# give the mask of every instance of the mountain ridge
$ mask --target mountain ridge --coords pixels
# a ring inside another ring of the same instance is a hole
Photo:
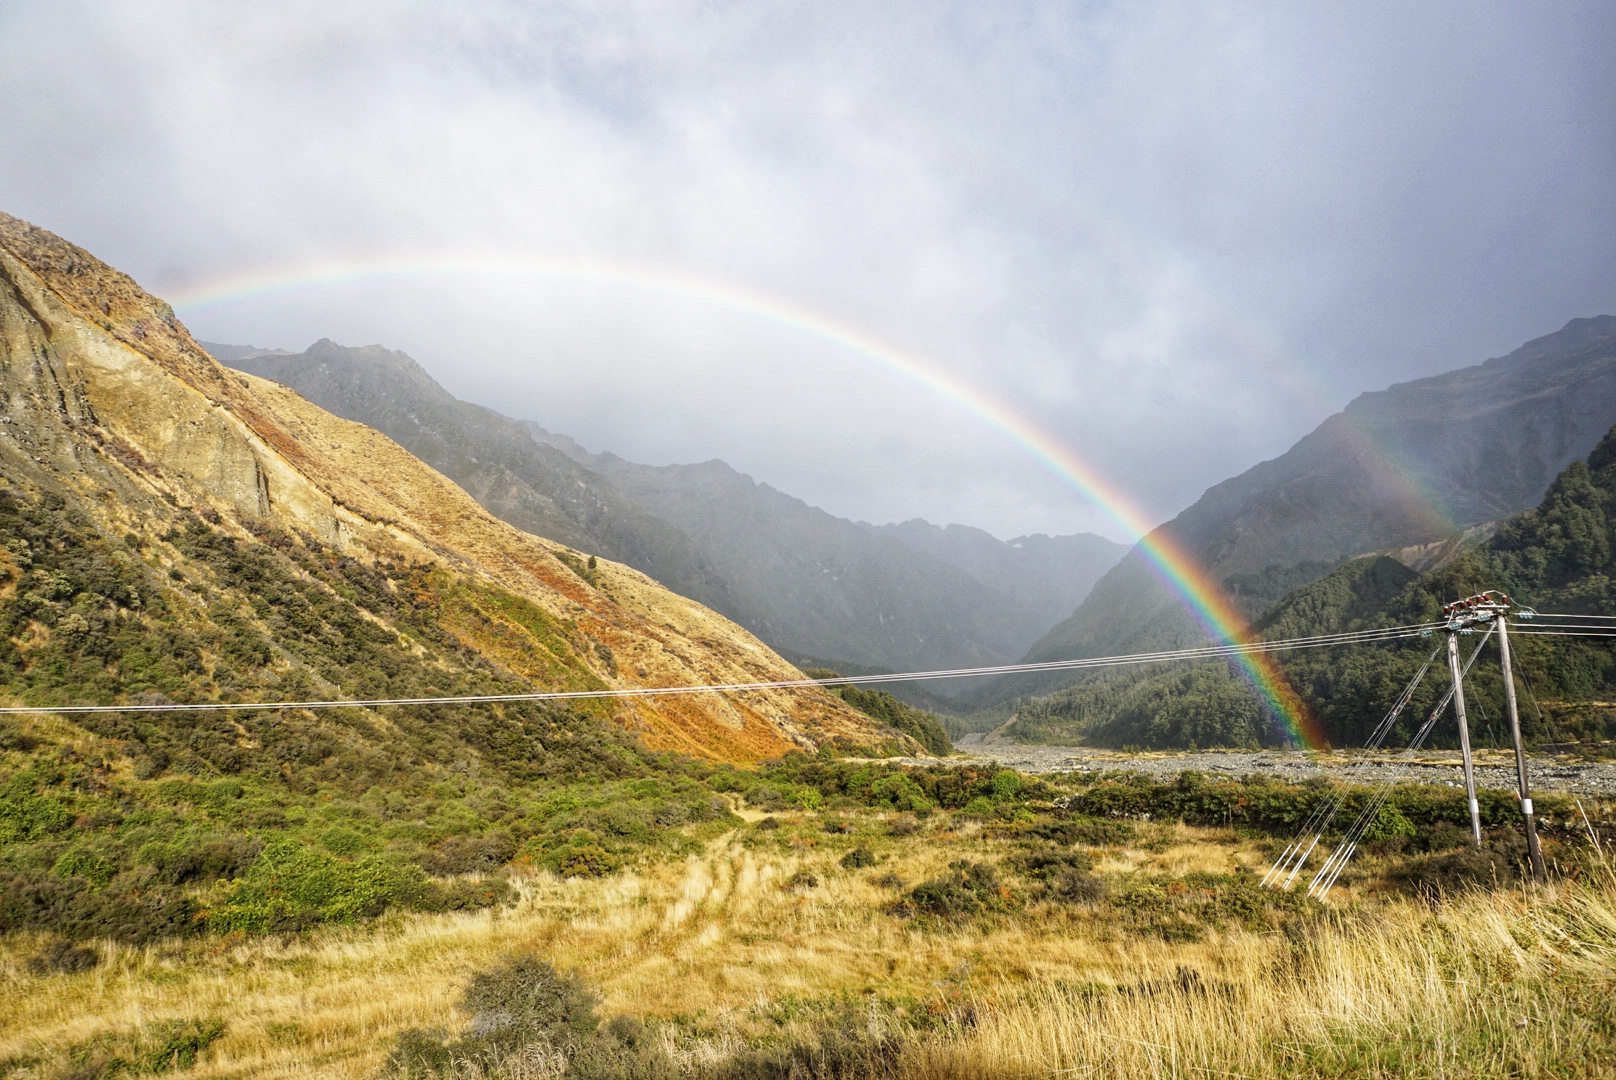
[[[1608,615],[1616,601],[1610,574],[1616,543],[1616,428],[1612,428],[1584,460],[1573,461],[1556,477],[1538,505],[1506,519],[1487,532],[1458,537],[1423,571],[1382,553],[1355,558],[1289,593],[1252,623],[1253,636],[1271,640],[1441,621],[1444,603],[1488,589],[1504,590],[1519,602],[1551,613]],[[1289,742],[1292,733],[1277,728],[1247,681],[1230,662],[1213,660],[1110,675],[1021,703],[1006,735],[1043,742],[1091,741],[1115,747],[1249,746]],[[1275,654],[1277,663],[1319,732],[1334,746],[1361,745],[1440,641],[1439,637]],[[1562,620],[1550,617],[1511,636],[1517,674],[1533,705],[1521,711],[1527,739],[1601,743],[1616,736],[1616,711],[1609,705],[1616,687],[1616,649],[1596,638],[1535,636],[1529,628],[1551,630]],[[1492,722],[1504,713],[1502,681],[1495,663],[1479,667],[1466,681],[1474,740],[1496,742],[1500,734]],[[1445,677],[1423,680],[1394,728],[1390,746],[1405,742],[1448,686]],[[1450,713],[1435,728],[1434,745],[1454,745],[1458,732]]]
[[[633,565],[662,583],[738,621],[779,651],[830,666],[900,670],[929,669],[1010,661],[1060,616],[1056,607],[1081,594],[1123,550],[1098,537],[1033,538],[1034,559],[978,530],[970,530],[977,547],[998,545],[999,566],[978,556],[974,575],[969,561],[836,517],[741,473],[717,459],[692,465],[641,466],[609,453],[592,454],[571,438],[454,398],[409,356],[376,346],[346,347],[324,339],[300,354],[218,345],[239,369],[280,381],[333,412],[373,425],[452,478],[489,510],[524,529]],[[940,699],[916,697],[926,688],[906,687],[901,692],[930,708]],[[959,686],[932,688],[953,695]]]
[[[1195,559],[1249,617],[1259,613],[1295,585],[1298,567],[1315,579],[1345,559],[1364,553],[1439,543],[1457,530],[1528,509],[1565,465],[1589,453],[1616,417],[1616,316],[1570,320],[1561,330],[1534,339],[1505,356],[1361,395],[1284,453],[1215,486],[1159,530]],[[1078,609],[1027,651],[1023,659],[1032,662],[1188,644],[1203,639],[1205,632],[1137,547],[1096,584]],[[1049,679],[1012,679],[982,689],[977,700],[984,704],[1053,688]]]

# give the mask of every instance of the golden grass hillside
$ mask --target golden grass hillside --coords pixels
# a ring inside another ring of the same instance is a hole
[[[667,1075],[792,1075],[978,1078],[1072,1076],[1607,1076],[1616,1065],[1616,879],[1597,875],[1536,889],[1468,892],[1433,902],[1374,892],[1372,875],[1328,906],[1288,903],[1260,912],[1196,908],[1195,933],[1173,933],[1129,896],[1261,866],[1267,846],[1223,830],[1144,825],[1129,841],[1085,848],[1111,899],[1062,903],[1037,885],[1010,834],[978,821],[888,813],[746,813],[756,819],[713,840],[701,854],[594,880],[526,876],[511,907],[473,914],[392,916],[376,924],[276,939],[216,939],[138,949],[101,946],[92,971],[42,974],[29,967],[41,941],[19,936],[5,941],[1,1056],[18,1076],[61,1077],[105,1048],[143,1046],[179,1031],[219,1031],[175,1075],[202,1077],[364,1077],[378,1074],[403,1030],[439,1027],[451,1038],[472,1020],[455,1006],[471,974],[533,952],[580,976],[601,995],[600,1014],[644,1020]],[[954,918],[905,908],[922,881],[948,878],[960,864],[996,866],[1003,902]]]

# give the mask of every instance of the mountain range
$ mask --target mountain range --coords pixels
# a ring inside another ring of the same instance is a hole
[[[741,473],[721,461],[665,466],[639,465],[610,453],[590,453],[570,438],[452,397],[407,355],[377,346],[347,347],[324,339],[299,354],[209,343],[208,348],[235,368],[282,383],[324,409],[378,429],[459,484],[488,510],[517,527],[629,565],[739,623],[794,661],[848,671],[933,669],[1011,662],[1074,606],[1126,549],[1095,535],[1022,537],[1003,542],[980,530],[915,521],[880,527],[843,520]]]
[[[739,622],[796,662],[860,672],[1067,659],[1188,644],[1207,633],[1139,547],[1127,553],[1097,536],[1021,537],[1007,542],[962,525],[856,523],[839,519],[718,462],[652,467],[589,451],[565,435],[454,399],[408,356],[377,347],[348,348],[323,340],[301,353],[209,346],[235,366],[284,383],[325,408],[381,429],[462,485],[486,507],[513,524],[628,563]],[[1381,551],[1420,571],[1490,537],[1498,520],[1534,505],[1558,471],[1588,453],[1616,415],[1616,318],[1571,320],[1563,329],[1485,363],[1362,395],[1282,455],[1218,485],[1162,528],[1251,618],[1356,555]],[[954,697],[917,699],[956,712],[987,706],[982,725],[996,724],[1007,701],[1053,691],[1073,677],[1048,674],[931,687]]]
[[[1256,637],[1273,640],[1442,621],[1442,604],[1492,588],[1535,610],[1535,615],[1513,618],[1512,639],[1524,734],[1531,741],[1581,744],[1589,751],[1616,737],[1616,651],[1606,637],[1564,636],[1565,629],[1600,624],[1616,604],[1611,578],[1616,549],[1616,432],[1613,427],[1588,456],[1565,467],[1536,507],[1505,519],[1487,540],[1450,551],[1448,559],[1422,573],[1387,555],[1364,555],[1289,593],[1252,625]],[[1020,703],[1005,733],[1021,740],[1066,743],[1085,741],[1118,746],[1164,747],[1271,744],[1295,738],[1260,703],[1240,672],[1227,660],[1166,665],[1109,675]],[[1388,746],[1404,745],[1450,685],[1440,662],[1441,636],[1274,654],[1313,735],[1338,746],[1362,745],[1406,686],[1412,687],[1410,702],[1395,719]],[[1483,745],[1508,746],[1503,687],[1495,650],[1465,680],[1474,740]],[[1455,745],[1458,727],[1448,712],[1433,731],[1435,744]],[[1489,644],[1481,631],[1463,645],[1466,651]],[[1419,678],[1420,670],[1436,660],[1435,677]]]
[[[1199,641],[1205,633],[1143,557],[1095,536],[995,538],[979,530],[914,521],[880,526],[839,519],[718,462],[653,467],[586,450],[568,437],[454,398],[404,353],[321,341],[300,353],[194,342],[166,305],[84,251],[14,218],[0,217],[0,339],[6,354],[0,460],[15,513],[54,515],[64,543],[94,550],[123,537],[93,572],[63,571],[18,536],[7,572],[17,603],[11,693],[49,702],[92,690],[106,697],[381,693],[415,654],[461,681],[541,687],[620,687],[795,678],[794,663],[859,672],[1054,659]],[[1251,618],[1280,609],[1355,556],[1380,552],[1412,576],[1452,564],[1538,501],[1558,472],[1589,453],[1616,417],[1616,318],[1580,319],[1497,360],[1362,396],[1283,455],[1215,487],[1161,530],[1194,555]],[[645,698],[583,711],[639,733],[648,746],[745,761],[796,747],[922,743],[912,710],[848,708],[848,695],[763,693],[719,700]],[[366,625],[386,628],[364,658],[335,661],[310,643]],[[137,623],[195,647],[164,659],[120,655]],[[1072,680],[1000,680],[976,691],[979,705],[1029,698]]]

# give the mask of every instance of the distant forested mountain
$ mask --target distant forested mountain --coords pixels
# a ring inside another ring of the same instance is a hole
[[[1572,320],[1561,330],[1483,364],[1362,395],[1286,452],[1208,490],[1202,498],[1160,529],[1211,573],[1237,605],[1253,618],[1297,586],[1323,575],[1346,559],[1371,552],[1438,543],[1465,526],[1496,520],[1535,505],[1559,470],[1588,454],[1616,418],[1616,316]],[[1137,548],[1098,582],[1075,612],[1027,651],[1028,661],[1055,660],[1178,645],[1205,639],[1205,631]],[[983,703],[1048,691],[1067,678],[1001,680],[979,692]]]
[[[1435,620],[1444,602],[1494,587],[1545,613],[1616,614],[1616,429],[1611,430],[1585,461],[1573,462],[1553,481],[1538,507],[1506,519],[1493,537],[1424,575],[1380,554],[1354,559],[1286,597],[1254,623],[1261,638],[1278,639]],[[1099,679],[1021,704],[1007,734],[1031,741],[1090,741],[1115,746],[1254,745],[1282,740],[1245,680],[1230,664],[1217,661]],[[1616,739],[1616,650],[1609,641],[1515,635],[1517,669],[1529,691],[1523,721],[1528,739],[1556,741]],[[1334,745],[1361,745],[1423,660],[1442,642],[1435,638],[1377,645],[1330,648],[1281,655],[1280,666]],[[1478,742],[1504,740],[1502,683],[1493,652],[1466,682]],[[1402,743],[1448,685],[1444,672],[1427,678],[1392,739]],[[1436,730],[1437,743],[1456,737],[1451,719]]]

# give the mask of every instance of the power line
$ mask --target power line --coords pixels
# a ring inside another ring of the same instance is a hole
[[[1599,638],[1616,636],[1616,627],[1604,626],[1568,626],[1562,625],[1551,628],[1519,628],[1519,624],[1515,624],[1518,628],[1513,632],[1531,636],[1565,636],[1589,638]]]
[[[1555,619],[1592,619],[1616,622],[1616,615],[1589,614],[1579,613],[1547,613],[1534,611],[1532,615],[1533,620],[1546,618]]]
[[[1422,636],[1441,624],[1425,623],[1270,641],[1229,643],[1147,653],[1059,661],[815,679],[783,680],[668,687],[635,687],[501,694],[280,702],[226,702],[105,705],[21,706],[0,707],[0,715],[201,712],[235,712],[265,710],[310,710],[463,704],[484,704],[661,697],[711,693],[734,693],[887,683],[1117,667],[1182,660],[1218,658],[1345,645],[1395,641]]]

